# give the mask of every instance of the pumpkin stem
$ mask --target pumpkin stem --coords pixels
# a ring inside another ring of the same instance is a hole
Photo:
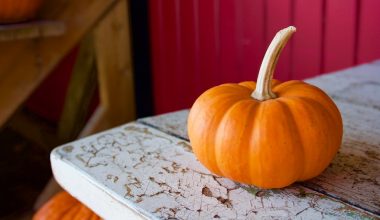
[[[260,101],[264,101],[270,99],[278,97],[272,92],[271,87],[273,75],[279,56],[282,50],[292,35],[296,30],[296,28],[292,26],[286,28],[279,31],[274,38],[268,48],[263,59],[259,72],[257,81],[256,88],[252,93],[251,96],[255,99]]]

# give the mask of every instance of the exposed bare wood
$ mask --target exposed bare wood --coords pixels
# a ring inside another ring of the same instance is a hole
[[[4,24],[0,25],[0,41],[9,41],[34,38],[49,37],[62,35],[65,31],[65,24],[60,21],[55,21],[43,20],[41,21],[36,21],[23,23],[13,24]]]
[[[18,107],[42,81],[65,54],[106,14],[118,0],[106,0],[102,1],[88,0],[74,1],[76,0],[68,0],[65,5],[64,10],[58,10],[50,19],[62,21],[66,24],[67,31],[64,35],[52,38],[44,38],[36,40],[28,40],[17,42],[12,42],[0,43],[0,49],[3,53],[0,53],[0,107],[1,111],[0,116],[0,127],[5,122]]]
[[[65,142],[70,141],[76,138],[85,125],[86,121],[86,118],[92,98],[96,88],[97,80],[95,58],[92,35],[88,35],[82,42],[75,66],[72,75],[66,96],[63,112],[60,119],[58,132],[60,140]]]
[[[126,0],[121,0],[115,7],[111,13],[103,20],[99,24],[94,31],[96,55],[97,59],[99,79],[100,96],[102,107],[109,126],[114,126],[135,119],[135,106],[134,91],[133,74],[131,50],[128,4]]]

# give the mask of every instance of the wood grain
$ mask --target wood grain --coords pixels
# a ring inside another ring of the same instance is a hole
[[[77,59],[75,64],[66,96],[64,106],[58,126],[58,135],[62,143],[70,141],[78,137],[79,134],[85,125],[90,104],[96,88],[97,86],[97,76],[93,38],[91,34],[90,34],[82,40]]]
[[[102,108],[105,112],[107,121],[109,126],[115,126],[132,120],[136,118],[133,75],[130,32],[129,22],[128,5],[126,0],[120,0],[117,4],[107,16],[99,24],[94,30],[95,53],[97,62],[98,78],[100,94],[100,100]]]
[[[1,111],[0,118],[0,126],[4,124],[5,122],[18,107],[45,78],[62,57],[88,32],[117,1],[113,0],[98,1],[90,0],[77,1],[71,0],[66,2],[65,10],[60,10],[49,19],[60,20],[66,24],[66,33],[62,36],[51,38],[43,38],[36,41],[32,40],[28,40],[17,42],[4,42],[0,43],[1,51],[6,51],[0,54],[0,107]]]
[[[58,36],[64,34],[65,30],[65,24],[60,21],[55,21],[44,20],[40,21],[29,22],[16,24],[4,24],[0,25],[0,41],[11,41],[24,39],[28,39],[45,37],[49,37]]]

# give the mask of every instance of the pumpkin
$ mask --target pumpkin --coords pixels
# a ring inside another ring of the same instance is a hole
[[[33,217],[33,220],[69,220],[73,219],[88,220],[98,220],[102,219],[93,212],[88,208],[81,203],[66,192],[62,191],[56,195],[41,207]]]
[[[226,177],[238,182],[254,185],[263,188],[280,188],[285,187],[297,181],[302,181],[310,179],[320,174],[329,164],[339,149],[342,139],[343,127],[340,113],[333,101],[321,89],[301,81],[294,80],[281,83],[276,80],[272,80],[275,67],[280,54],[288,40],[296,30],[295,27],[288,27],[278,32],[269,47],[265,55],[259,71],[257,83],[249,81],[245,82],[224,84],[211,88],[200,95],[192,106],[188,118],[188,133],[193,151],[200,162],[207,168],[215,174]]]
[[[0,23],[11,23],[23,21],[34,18],[36,13],[42,4],[42,0],[0,0]]]

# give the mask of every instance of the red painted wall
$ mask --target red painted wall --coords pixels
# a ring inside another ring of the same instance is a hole
[[[237,82],[245,80],[256,80],[258,69],[267,46],[276,32],[280,29],[290,25],[295,25],[298,31],[283,52],[274,77],[282,80],[295,79],[301,79],[333,71],[380,58],[380,5],[380,1],[374,0],[240,0],[150,0],[151,41],[152,53],[154,103],[156,114],[190,107],[194,100],[209,87],[226,82]]]
[[[277,31],[289,25],[295,25],[298,30],[283,52],[274,77],[282,80],[301,79],[371,61],[380,58],[380,0],[216,0],[150,0],[151,55],[155,113],[162,113],[190,107],[196,98],[208,88],[222,83],[249,80],[256,80],[258,69],[267,46]],[[27,103],[28,108],[54,122],[58,121],[61,113],[67,88],[77,51],[74,48],[32,96]]]

